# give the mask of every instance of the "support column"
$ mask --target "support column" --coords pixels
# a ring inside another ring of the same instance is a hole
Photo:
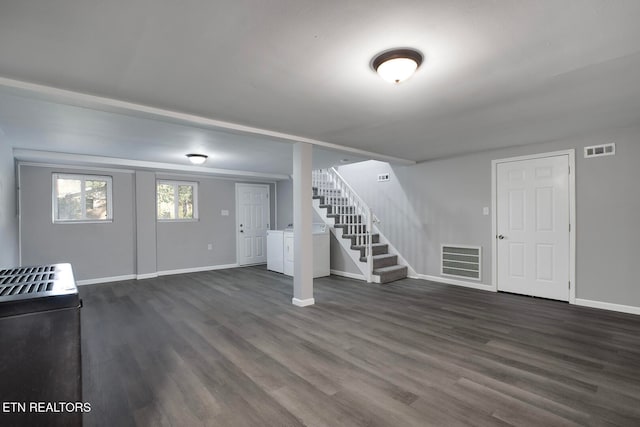
[[[313,214],[312,207],[312,144],[298,142],[293,145],[293,208],[294,244],[294,296],[292,300],[293,304],[302,307],[314,304],[313,291],[313,246],[312,223]]]
[[[137,279],[143,279],[157,277],[156,254],[156,177],[154,172],[142,171],[136,171],[135,177],[136,233],[136,251]]]

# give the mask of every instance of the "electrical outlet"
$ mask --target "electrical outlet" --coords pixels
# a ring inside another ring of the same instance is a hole
[[[210,242],[207,246],[208,251],[209,250],[212,250],[213,248],[213,246]]]
[[[229,216],[229,210],[221,210],[221,216]]]
[[[483,215],[488,216],[490,211],[489,212],[489,207],[483,207]]]
[[[390,181],[390,175],[389,173],[386,173],[382,174],[378,174],[377,179],[378,182],[383,182]]]

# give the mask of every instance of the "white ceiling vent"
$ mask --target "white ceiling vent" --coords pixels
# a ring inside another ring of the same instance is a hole
[[[445,276],[451,276],[476,280],[481,280],[481,248],[475,246],[453,245],[442,245],[442,258],[441,273]]]
[[[604,156],[615,155],[615,143],[609,143],[607,144],[603,144],[594,146],[584,147],[584,157],[587,158]]]

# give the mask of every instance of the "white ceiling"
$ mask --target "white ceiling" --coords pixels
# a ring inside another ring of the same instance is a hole
[[[640,0],[492,0],[376,0],[324,1],[298,0],[168,1],[146,0],[1,0],[0,5],[0,76],[271,130],[417,161],[486,149],[559,139],[603,128],[640,122]],[[79,111],[73,107],[39,105],[43,100],[15,100],[5,93],[0,99],[0,126],[14,145],[40,146],[45,135],[52,149],[168,161],[200,146],[232,151],[224,161],[232,168],[283,172],[290,157],[270,166],[258,161],[285,143],[252,135],[239,135],[112,114]],[[368,66],[375,53],[395,46],[412,46],[424,52],[426,61],[414,78],[394,87],[378,78]],[[74,121],[81,116],[82,127]]]
[[[291,175],[293,161],[292,144],[278,139],[231,132],[169,121],[93,109],[11,94],[0,88],[0,125],[7,139],[15,142],[15,148],[59,153],[72,153],[93,156],[107,156],[112,158],[181,165],[189,165],[186,153],[202,153],[210,156],[204,167],[235,170],[240,175],[245,171],[267,174]],[[368,158],[315,146],[313,155],[315,168],[320,168],[365,160]],[[28,153],[20,155],[20,160],[29,160],[46,161],[49,154]],[[104,164],[117,165],[123,161],[115,160]],[[75,160],[68,156],[60,159]]]

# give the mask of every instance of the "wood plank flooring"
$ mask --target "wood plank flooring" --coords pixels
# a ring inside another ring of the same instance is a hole
[[[334,276],[315,280],[315,306],[300,308],[291,305],[292,279],[259,266],[81,287],[84,400],[92,403],[92,411],[84,417],[85,426],[459,426],[640,425],[640,317],[508,294],[487,292],[409,279],[380,286]]]

